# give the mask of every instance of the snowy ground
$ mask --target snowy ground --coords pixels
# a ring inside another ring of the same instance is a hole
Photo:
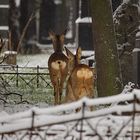
[[[47,67],[48,66],[48,62],[49,54],[38,54],[34,55],[18,55],[17,58],[17,65],[25,67],[36,67],[38,65],[41,67]]]
[[[91,139],[96,140],[100,138],[108,140],[109,139],[115,139],[116,136],[118,140],[131,140],[132,136],[136,135],[140,138],[140,130],[139,113],[135,114],[135,118],[132,118],[134,114],[121,116],[121,113],[125,112],[134,112],[134,104],[125,104],[127,105],[116,104],[117,102],[132,101],[136,97],[139,101],[140,97],[140,90],[134,90],[130,93],[126,94],[125,95],[126,89],[122,94],[110,97],[105,98],[91,99],[84,98],[76,102],[69,104],[62,105],[51,108],[51,107],[43,109],[33,108],[30,110],[23,112],[11,115],[9,115],[4,112],[3,111],[0,117],[0,137],[1,138],[5,137],[7,140],[15,138],[15,140],[24,137],[28,137],[25,139],[29,139],[29,134],[39,134],[39,136],[46,136],[42,138],[44,140],[48,139],[53,140],[63,139],[72,140],[80,139],[82,133],[82,139],[87,140]],[[112,106],[104,107],[104,108],[92,111],[88,111],[88,110],[84,108],[92,105],[95,106],[102,105],[106,105],[109,104],[113,104]],[[76,113],[75,114],[73,110],[80,107],[84,107],[82,111]],[[135,104],[135,111],[139,112],[140,107],[139,102]],[[42,139],[36,135],[32,139],[36,139],[40,140]],[[7,132],[14,132],[10,134],[12,135],[7,135]],[[113,113],[117,113],[117,115],[113,115]],[[48,138],[51,136],[53,137],[50,139]],[[66,112],[65,114],[62,112]],[[83,125],[81,125],[82,123],[83,121]],[[68,112],[73,111],[70,113]],[[39,128],[41,129],[34,129]],[[1,134],[4,133],[4,135]]]
[[[44,103],[38,103],[34,105],[30,104],[20,103],[22,104],[4,104],[6,105],[1,104],[0,107],[0,117],[4,112],[10,114],[11,114],[24,111],[28,110],[34,107],[44,108],[48,107],[48,104]]]
[[[28,67],[36,67],[38,65],[41,67],[47,67],[48,65],[48,61],[49,57],[53,52],[53,50],[51,49],[43,51],[46,53],[31,55],[18,55],[17,58],[17,63],[19,66]],[[91,59],[95,60],[93,59],[95,59],[94,55],[94,51],[82,51],[82,57],[87,57],[86,60],[84,59],[80,62],[88,64],[87,60],[88,61]],[[74,53],[74,54],[76,53],[76,49],[73,47],[69,47],[70,51]]]

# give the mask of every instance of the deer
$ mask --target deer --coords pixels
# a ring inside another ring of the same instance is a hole
[[[69,72],[70,74],[67,82],[66,91],[65,102],[67,103],[79,100],[80,99],[85,96],[91,98],[95,97],[94,96],[94,80],[95,70],[91,68],[87,65],[85,64],[81,64],[80,61],[81,57],[81,53],[82,51],[80,47],[77,48],[76,55],[73,54],[70,50],[65,47],[66,53],[69,59]],[[91,110],[93,109],[91,106]],[[80,109],[76,110],[77,111]]]
[[[64,83],[67,77],[68,73],[68,58],[63,52],[64,46],[63,48],[64,44],[64,33],[63,33],[59,35],[60,34],[55,34],[55,33],[51,31],[50,33],[49,31],[49,35],[52,41],[53,45],[54,53],[52,53],[48,60],[48,67],[50,75],[51,82],[53,86],[54,90],[54,104],[56,105],[61,104],[62,93],[64,85]]]

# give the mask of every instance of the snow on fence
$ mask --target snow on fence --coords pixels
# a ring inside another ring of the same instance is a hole
[[[127,140],[131,139],[132,140],[140,139],[140,90],[134,89],[131,93],[127,94],[122,94],[109,97],[100,98],[96,99],[92,99],[84,98],[76,102],[42,109],[37,108],[33,108],[27,111],[9,115],[8,114],[0,117],[0,139],[5,140],[10,140],[8,139],[17,140],[49,140],[90,140],[88,139],[97,140]],[[94,110],[92,112],[87,108],[90,106],[94,106]],[[75,112],[75,108],[81,108],[80,112]]]
[[[46,87],[52,88],[52,87],[49,76],[48,68],[46,67],[38,67],[40,66],[34,67],[21,67],[17,65],[0,65],[0,80],[8,86],[13,87],[19,87],[21,88],[27,86],[25,87],[31,88],[35,87],[39,88]]]

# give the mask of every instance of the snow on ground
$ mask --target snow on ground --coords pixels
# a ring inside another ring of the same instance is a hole
[[[0,116],[4,115],[3,114],[3,113],[8,114],[14,114],[14,113],[26,111],[34,107],[45,108],[47,108],[49,105],[47,103],[41,102],[39,103],[32,105],[34,104],[27,104],[23,103],[19,104],[1,104],[0,107]]]
[[[17,65],[25,67],[36,67],[38,65],[41,67],[48,67],[48,61],[49,57],[53,52],[53,50],[51,49],[48,50],[44,52],[46,53],[39,54],[29,55],[17,55]],[[95,51],[84,51],[86,50],[82,51],[82,57],[87,57],[86,60],[91,59],[95,60],[93,59],[95,59],[94,52]],[[70,46],[67,48],[69,48],[71,52],[75,54],[76,52],[76,48],[70,48]],[[89,58],[90,57],[92,58]]]
[[[38,45],[39,47],[42,51],[42,53],[41,54],[37,54],[29,55],[30,54],[24,55],[17,55],[17,65],[25,67],[36,67],[38,65],[41,67],[48,67],[48,60],[51,54],[54,52],[53,49],[52,45],[46,45],[48,46],[44,45]],[[68,44],[64,46],[68,48],[74,53],[76,52],[75,44]],[[65,54],[65,51],[64,52]]]
[[[38,65],[41,67],[48,67],[48,59],[50,55],[48,54],[37,54],[33,55],[18,55],[17,58],[17,65],[25,67],[36,67]]]
[[[21,130],[21,134],[25,134],[23,130],[30,130],[30,128],[34,127],[39,127],[43,126],[49,127],[45,129],[45,127],[40,131],[43,131],[44,129],[44,133],[48,132],[48,130],[54,133],[58,133],[55,139],[65,139],[64,137],[70,134],[75,138],[79,139],[80,135],[79,135],[81,131],[83,135],[83,138],[86,138],[88,135],[95,138],[94,135],[105,137],[107,133],[108,134],[112,134],[111,136],[112,140],[114,136],[120,136],[120,140],[126,136],[127,135],[130,139],[132,134],[131,131],[136,131],[136,134],[139,135],[139,131],[140,125],[140,121],[139,123],[140,116],[138,115],[135,116],[135,124],[133,124],[133,119],[131,115],[129,116],[120,116],[122,112],[127,111],[133,112],[134,106],[134,104],[119,105],[104,107],[104,109],[100,109],[92,111],[84,110],[84,114],[83,111],[81,111],[76,113],[72,112],[71,114],[67,113],[63,114],[62,113],[67,111],[70,110],[74,110],[78,107],[82,107],[84,102],[85,105],[105,105],[111,103],[121,102],[126,100],[130,101],[137,97],[137,99],[140,99],[140,90],[138,90],[134,89],[131,93],[127,94],[125,89],[122,94],[110,97],[97,99],[90,99],[84,98],[76,102],[69,104],[68,104],[52,107],[42,109],[36,108],[35,107],[27,111],[18,113],[11,115],[9,115],[4,112],[0,116],[0,134],[4,132],[4,133],[17,131]],[[77,124],[76,128],[72,126],[74,126],[76,121],[79,122],[77,121],[82,118],[83,118],[83,127],[81,127],[81,123]],[[140,111],[140,107],[139,103],[135,103],[135,111]],[[116,112],[119,115],[114,115],[112,114]],[[132,130],[132,125],[134,125],[134,130]],[[127,136],[124,140],[128,139],[128,137]],[[32,131],[36,130],[37,129],[33,129]],[[11,139],[12,135],[10,135]],[[4,115],[6,116],[1,116]]]

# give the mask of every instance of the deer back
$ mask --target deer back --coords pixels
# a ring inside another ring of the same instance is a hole
[[[88,66],[89,65],[84,64],[80,64],[81,53],[81,49],[79,48],[78,47],[76,54],[76,55],[71,55],[67,49],[66,50],[68,57],[71,57],[71,59],[69,58],[71,61],[69,67],[71,67],[72,65],[71,72],[71,73],[68,80],[67,85],[66,98],[66,102],[75,101],[85,96],[92,98],[94,95],[94,86],[93,88],[94,82],[94,73],[93,69]]]

